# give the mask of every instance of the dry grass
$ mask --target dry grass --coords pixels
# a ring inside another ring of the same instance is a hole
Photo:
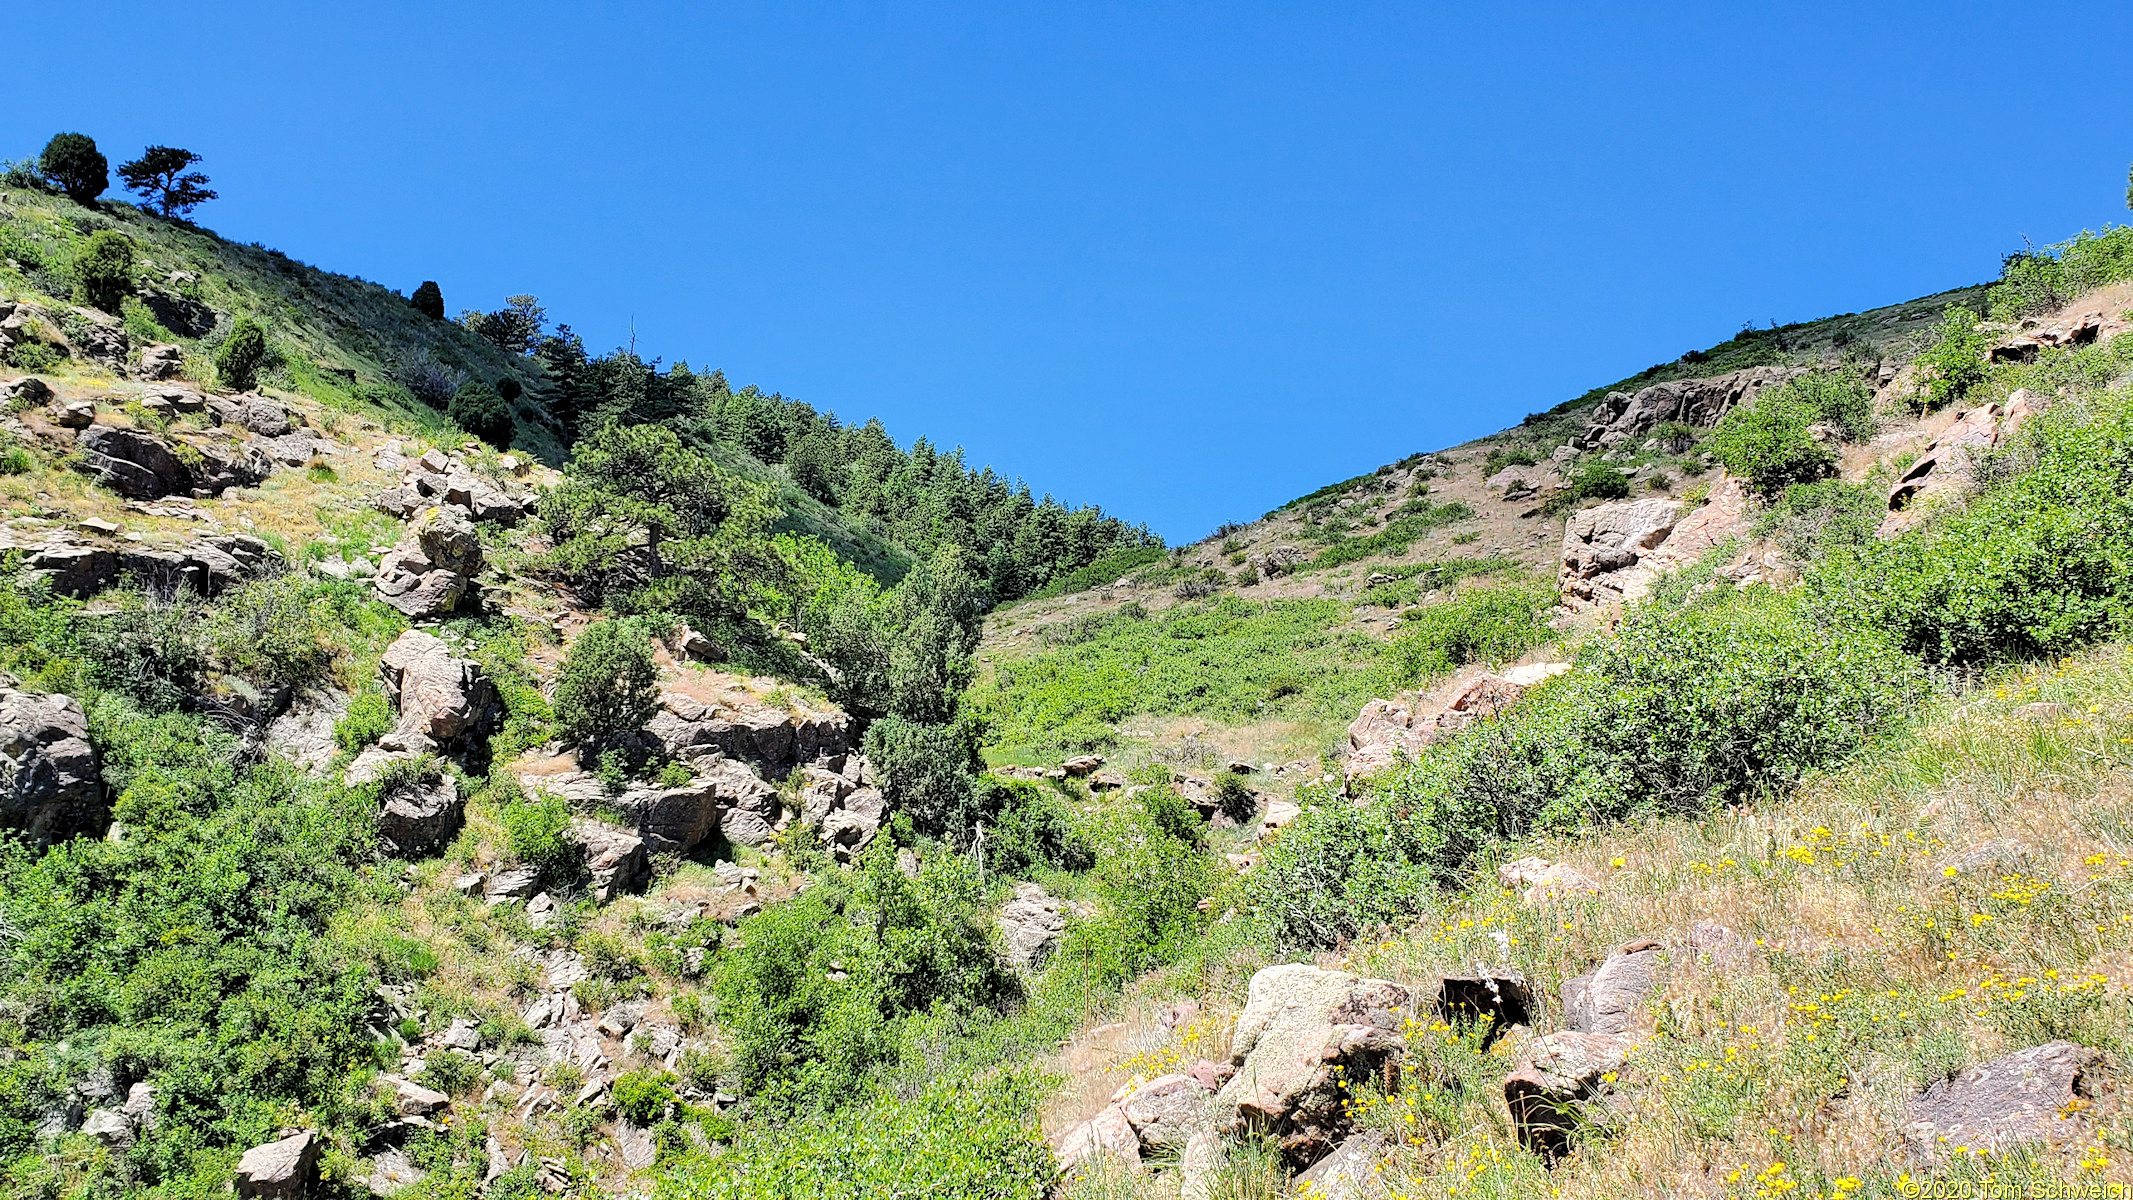
[[[1895,1138],[1906,1104],[1925,1084],[1963,1067],[2062,1036],[2130,1060],[2128,986],[2133,984],[2133,648],[2114,646],[2062,664],[2016,671],[1938,706],[1909,732],[1781,801],[1706,818],[1603,829],[1517,848],[1577,866],[1603,882],[1600,895],[1563,906],[1530,907],[1494,884],[1492,869],[1406,926],[1352,947],[1333,961],[1361,973],[1404,981],[1429,994],[1442,974],[1481,962],[1519,966],[1551,1004],[1562,979],[1588,971],[1615,944],[1651,935],[1679,947],[1691,922],[1714,919],[1753,941],[1749,964],[1727,971],[1676,954],[1666,986],[1647,1006],[1637,1055],[1619,1083],[1614,1118],[1551,1172],[1518,1146],[1499,1087],[1524,1035],[1514,1033],[1484,1053],[1472,1038],[1425,1020],[1410,1029],[1412,1087],[1395,1097],[1358,1093],[1360,1120],[1392,1133],[1399,1145],[1380,1177],[1390,1194],[1413,1197],[1894,1195],[1905,1176],[2009,1183],[2133,1181],[2133,1126],[2107,1102],[2078,1121],[2082,1136],[2064,1147],[1928,1168],[1907,1158]],[[2027,857],[1973,870],[1953,866],[1962,851],[1995,842],[2019,843]],[[1135,1196],[1163,1196],[1176,1182],[1143,1171]],[[1237,1002],[1235,989],[1210,999],[1209,1012]],[[2044,715],[2023,705],[2062,704]]]

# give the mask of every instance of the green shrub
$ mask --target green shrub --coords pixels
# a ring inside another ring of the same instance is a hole
[[[1862,547],[1870,541],[1885,512],[1885,494],[1879,488],[1832,479],[1789,486],[1763,519],[1761,532],[1774,538],[1785,555],[1798,562],[1811,562],[1836,549]]]
[[[446,1095],[460,1095],[480,1079],[482,1072],[481,1061],[456,1049],[429,1055],[415,1081]]]
[[[672,1085],[672,1076],[663,1071],[644,1068],[620,1074],[613,1080],[611,1094],[618,1113],[639,1127],[650,1127],[663,1117],[668,1106],[677,1103],[677,1097]]]
[[[1395,687],[1411,687],[1465,665],[1478,662],[1507,663],[1552,639],[1554,634],[1541,615],[1558,600],[1552,583],[1538,578],[1523,578],[1484,588],[1470,588],[1436,604],[1410,609],[1403,616],[1403,630],[1386,650],[1385,665]]]
[[[109,187],[108,161],[90,137],[79,133],[62,133],[54,136],[44,148],[38,161],[38,169],[49,182],[78,204],[89,205]]]
[[[2057,655],[2126,630],[2133,603],[2133,403],[2118,395],[2093,411],[2065,403],[2035,417],[2017,444],[1980,467],[1988,486],[1968,504],[1886,542],[1866,542],[1856,554],[1834,555],[1808,579],[1829,621],[1885,627],[1907,648],[1935,662],[1967,663]]]
[[[729,1150],[714,1157],[700,1154],[661,1168],[658,1200],[875,1200],[879,1197],[926,1197],[930,1200],[1040,1200],[1053,1185],[1057,1166],[1036,1121],[1036,1105],[1048,1085],[1031,1073],[988,1070],[975,1075],[939,1077],[913,1093],[885,1088],[868,1091],[842,1112],[783,1125],[749,1124]]]
[[[227,593],[211,611],[204,633],[217,661],[230,671],[256,682],[273,685],[297,685],[322,677],[332,662],[334,639],[341,631],[319,589],[293,573],[251,583]]]
[[[988,870],[1012,878],[1025,878],[1040,870],[1085,871],[1095,864],[1094,850],[1087,838],[1075,827],[1074,818],[1057,792],[1025,782],[986,776],[978,784],[987,791],[985,808],[992,814],[986,848]]]
[[[1389,521],[1376,533],[1361,537],[1336,539],[1304,567],[1310,570],[1327,569],[1377,555],[1396,555],[1405,553],[1413,543],[1432,530],[1470,518],[1475,514],[1468,505],[1457,501],[1438,504],[1419,499],[1402,506],[1400,515]]]
[[[1996,321],[2013,321],[2056,308],[2089,290],[2133,277],[2133,226],[2115,226],[2099,234],[2084,230],[2074,238],[2041,251],[2027,250],[2008,255],[2003,261],[2001,280],[1989,290],[1987,302],[1989,315]]]
[[[114,230],[98,230],[89,237],[74,263],[74,274],[84,299],[98,309],[115,314],[121,312],[122,300],[133,290],[135,254],[132,241]]]
[[[1977,313],[1958,305],[1949,305],[1934,332],[1934,339],[1915,361],[1925,371],[1927,384],[1921,410],[1937,409],[1964,398],[1986,378],[1986,355],[1991,345],[1991,335],[1980,328]]]
[[[973,783],[978,759],[978,732],[972,722],[934,723],[915,721],[892,715],[879,719],[869,726],[863,743],[866,756],[882,780],[883,790],[900,812],[908,813],[923,831],[945,835],[964,845],[982,814],[982,798]]]
[[[455,391],[449,403],[447,414],[454,424],[476,437],[499,448],[508,447],[515,433],[515,423],[508,405],[489,384],[475,381],[463,385]]]
[[[17,475],[26,474],[35,469],[36,461],[27,449],[18,445],[13,445],[0,452],[0,475]]]
[[[1520,446],[1496,446],[1489,449],[1483,464],[1482,475],[1485,480],[1510,466],[1535,466],[1538,460],[1528,448]]]
[[[257,385],[259,374],[267,358],[267,346],[264,331],[247,317],[239,316],[235,322],[228,336],[213,358],[218,380],[232,391],[248,391]]]
[[[598,749],[641,729],[658,709],[658,673],[645,627],[636,620],[602,620],[587,627],[567,649],[554,691],[555,720],[562,738],[581,747]]]
[[[572,818],[566,799],[551,793],[540,792],[531,797],[518,796],[507,800],[499,814],[512,856],[519,861],[540,866],[544,869],[567,868],[578,853],[576,845],[565,836]]]
[[[1252,895],[1279,939],[1289,945],[1329,944],[1411,908],[1425,887],[1456,878],[1480,853],[1503,839],[1644,815],[1690,814],[1776,792],[1851,752],[1904,715],[1924,694],[1918,666],[1871,626],[1836,633],[1816,623],[1799,596],[1755,589],[1719,593],[1680,607],[1658,601],[1631,609],[1616,635],[1587,645],[1574,672],[1528,692],[1506,715],[1480,723],[1413,763],[1396,767],[1374,780],[1372,804],[1319,803],[1283,831],[1251,878]]]
[[[1172,787],[1166,784],[1148,788],[1140,793],[1138,801],[1154,828],[1166,836],[1196,847],[1200,845],[1204,832],[1204,822],[1197,810]]]
[[[1595,459],[1584,463],[1571,478],[1568,493],[1573,501],[1622,499],[1628,497],[1631,491],[1629,478],[1609,463]]]
[[[347,710],[335,723],[334,738],[337,746],[345,753],[354,754],[373,743],[394,727],[394,718],[390,701],[380,688],[372,687],[356,693],[350,700]]]
[[[61,349],[40,341],[26,340],[15,345],[9,353],[8,360],[12,365],[24,371],[33,373],[50,371],[65,361],[67,357]]]
[[[1770,496],[1795,483],[1808,482],[1834,473],[1838,462],[1834,452],[1809,432],[1824,417],[1817,407],[1796,390],[1780,387],[1765,390],[1752,404],[1738,407],[1722,418],[1709,439],[1709,448],[1731,473],[1747,481],[1757,491]]]
[[[1242,824],[1250,819],[1257,809],[1258,798],[1241,775],[1225,770],[1215,778],[1214,791],[1218,810],[1232,821]]]
[[[200,690],[209,659],[202,641],[203,611],[198,602],[184,593],[165,603],[143,593],[120,593],[117,607],[84,623],[80,634],[90,677],[97,686],[127,695],[152,712],[171,712],[187,704]]]
[[[1190,843],[1162,832],[1152,817],[1145,817],[1104,848],[1092,878],[1099,901],[1097,919],[1070,924],[1057,955],[1091,981],[1112,987],[1148,970],[1175,961],[1192,949],[1207,921],[1198,904],[1212,894],[1220,877],[1213,860]]]

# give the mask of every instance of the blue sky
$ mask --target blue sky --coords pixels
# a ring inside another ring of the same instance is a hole
[[[155,5],[103,2],[93,12],[30,4],[5,19],[17,82],[0,114],[0,157],[30,156],[58,129],[90,132],[116,160],[152,140],[198,149],[223,196],[198,215],[218,232],[403,289],[437,278],[452,312],[532,291],[598,349],[626,342],[860,419],[878,414],[902,441],[923,433],[1071,502],[1095,502],[1181,541],[1412,451],[1455,443],[1754,323],[1863,309],[1990,277],[2002,252],[2125,219],[2133,8],[2075,4],[2026,15],[1988,5],[1561,6],[1281,5]]]

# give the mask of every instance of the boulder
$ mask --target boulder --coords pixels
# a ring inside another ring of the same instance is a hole
[[[1041,967],[1063,935],[1066,917],[1063,903],[1050,895],[1038,884],[1025,882],[1017,885],[1013,897],[1003,906],[999,918],[1000,928],[1007,945],[1007,962],[1018,970],[1031,971]]]
[[[397,789],[385,798],[378,817],[379,833],[397,855],[411,857],[427,852],[456,834],[464,823],[464,800],[459,796],[455,779],[448,773],[433,779],[420,781]]]
[[[1246,1006],[1233,1033],[1231,1061],[1237,1073],[1216,1095],[1226,1133],[1260,1133],[1275,1138],[1292,1165],[1306,1166],[1328,1153],[1349,1130],[1342,1081],[1369,1078],[1395,1061],[1401,1050],[1402,1015],[1412,1000],[1406,987],[1303,964],[1285,964],[1260,970],[1250,982]]]
[[[485,729],[495,714],[498,703],[495,687],[475,660],[453,656],[443,641],[420,630],[407,630],[387,648],[380,661],[380,673],[387,692],[399,711],[398,730],[417,733],[442,745],[455,745]]]
[[[111,426],[91,426],[84,428],[78,438],[81,468],[101,483],[128,498],[146,500],[176,494],[187,494],[193,489],[193,475],[165,441],[143,432]]]
[[[1222,1170],[1226,1160],[1224,1146],[1219,1136],[1211,1129],[1203,1129],[1188,1139],[1179,1164],[1180,1181],[1179,1200],[1215,1200],[1216,1178]]]
[[[1385,1135],[1376,1131],[1368,1131],[1348,1138],[1335,1150],[1292,1181],[1292,1185],[1299,1194],[1315,1200],[1369,1200],[1386,1194],[1378,1174],[1386,1151]]]
[[[43,845],[72,835],[101,833],[108,816],[97,753],[89,741],[86,714],[78,702],[64,695],[0,688],[0,826],[24,831],[32,842]]]
[[[1247,559],[1247,564],[1261,574],[1272,576],[1286,574],[1303,565],[1311,556],[1295,545],[1279,544],[1261,552],[1250,554]]]
[[[886,799],[879,789],[867,786],[855,789],[841,802],[841,806],[824,820],[821,827],[822,839],[839,862],[855,862],[877,834],[886,815]]]
[[[1101,755],[1087,754],[1066,759],[1061,766],[1068,777],[1078,778],[1087,777],[1104,765],[1105,759]]]
[[[1607,1089],[1608,1076],[1623,1069],[1628,1060],[1630,1041],[1624,1036],[1567,1031],[1538,1038],[1526,1045],[1503,1085],[1509,1114],[1523,1146],[1551,1162],[1567,1150],[1575,1132],[1588,1121],[1587,1104]]]
[[[1705,428],[1714,425],[1728,411],[1768,387],[1804,373],[1804,367],[1763,366],[1711,377],[1675,380],[1648,386],[1633,393],[1611,392],[1593,410],[1587,430],[1574,441],[1576,446],[1587,449],[1612,447],[1647,435],[1661,423],[1676,421]]]
[[[1444,976],[1439,985],[1436,1006],[1439,1016],[1450,1025],[1486,1024],[1485,1044],[1491,1043],[1512,1025],[1532,1025],[1534,1008],[1528,985],[1522,973],[1513,968],[1482,970],[1478,967],[1473,973]]]
[[[1566,520],[1559,577],[1566,600],[1595,604],[1619,600],[1631,579],[1627,574],[1669,537],[1682,514],[1680,502],[1663,498],[1609,502],[1574,513]]]
[[[1407,705],[1391,700],[1368,701],[1347,730],[1349,750],[1344,762],[1344,775],[1350,783],[1380,773],[1401,758],[1414,759],[1439,736],[1434,724],[1418,725],[1413,710]]]
[[[2084,1136],[2080,1112],[2092,1108],[2108,1087],[2102,1052],[2065,1041],[2054,1041],[1974,1066],[1932,1085],[1910,1104],[1899,1134],[1916,1160],[1929,1166],[1965,1151],[1998,1156],[2027,1141],[2062,1146]]]
[[[403,1078],[386,1075],[382,1081],[392,1087],[394,1093],[392,1101],[395,1112],[403,1116],[425,1116],[447,1106],[450,1101],[449,1096]]]
[[[1140,1163],[1140,1141],[1138,1135],[1119,1107],[1115,1104],[1106,1108],[1093,1117],[1072,1127],[1064,1134],[1056,1150],[1061,1170],[1068,1170],[1103,1155],[1116,1156],[1135,1166]]]
[[[567,837],[583,850],[592,885],[590,891],[597,901],[605,903],[639,886],[650,873],[650,865],[644,839],[630,832],[605,823],[586,819],[576,819],[569,825]]]
[[[1681,519],[1655,550],[1641,558],[1635,567],[1606,582],[1620,590],[1624,601],[1640,600],[1649,594],[1652,585],[1665,573],[1693,563],[1727,540],[1747,536],[1751,531],[1748,513],[1749,495],[1741,480],[1722,474],[1712,487],[1707,501]]]
[[[1139,1086],[1116,1106],[1134,1130],[1143,1149],[1181,1151],[1195,1133],[1210,1126],[1209,1093],[1199,1082],[1184,1074],[1170,1073],[1158,1076]]]
[[[248,1150],[242,1155],[236,1170],[235,1189],[238,1196],[253,1200],[299,1200],[307,1194],[316,1176],[321,1145],[313,1132],[308,1130]]]
[[[27,551],[22,564],[29,575],[46,583],[54,595],[83,599],[94,596],[116,583],[119,575],[119,556],[115,551],[102,546],[56,543]]]
[[[82,356],[112,367],[122,367],[128,355],[129,341],[120,318],[94,309],[77,306],[70,309],[62,325],[66,341]]]
[[[49,402],[54,394],[48,384],[34,376],[27,376],[4,385],[0,385],[0,400],[28,406]]]
[[[307,691],[297,696],[289,708],[267,725],[264,732],[266,747],[288,759],[314,770],[323,770],[339,751],[334,734],[336,724],[345,713],[350,699],[347,693],[329,689],[321,691]]]
[[[483,566],[480,542],[470,520],[459,509],[429,507],[412,522],[406,537],[382,558],[373,585],[382,600],[410,617],[437,617],[462,608],[469,597],[479,595],[474,579]]]
[[[1997,404],[1987,404],[1966,411],[1922,450],[1919,456],[1891,488],[1887,503],[1889,514],[1877,532],[1884,538],[1912,525],[1923,515],[1926,500],[1961,492],[1974,476],[1976,462],[1999,443],[2001,410]],[[2031,406],[2025,393],[2025,415]]]
[[[181,346],[173,344],[157,344],[144,347],[139,358],[138,376],[147,381],[159,381],[171,379],[180,375],[184,368],[184,352]]]
[[[64,401],[53,400],[48,407],[48,416],[52,423],[61,428],[77,430],[87,429],[94,424],[97,410],[94,401],[87,399],[76,399]]]
[[[269,438],[278,437],[289,432],[293,425],[302,423],[300,417],[292,421],[290,412],[280,404],[255,394],[247,393],[232,397],[212,397],[207,402],[207,410],[211,418],[218,424],[240,428]]]
[[[1561,988],[1565,1024],[1571,1029],[1583,1033],[1614,1035],[1626,1034],[1635,1022],[1636,1010],[1662,980],[1665,964],[1661,961],[1662,947],[1656,940],[1640,939],[1620,945],[1592,972],[1564,981]]]
[[[1541,905],[1580,895],[1596,894],[1601,890],[1599,883],[1584,873],[1566,864],[1552,864],[1542,859],[1529,857],[1515,860],[1497,867],[1498,882],[1507,889],[1522,890],[1522,901],[1529,905]]]
[[[775,834],[775,827],[771,820],[763,814],[742,810],[734,810],[724,815],[720,822],[721,833],[730,844],[753,847],[764,845],[770,841]]]
[[[490,873],[483,882],[482,889],[485,900],[492,905],[507,901],[529,899],[539,888],[540,870],[536,864],[521,864]]]

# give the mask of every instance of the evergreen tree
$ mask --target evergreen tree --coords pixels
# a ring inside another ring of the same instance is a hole
[[[433,319],[443,319],[445,312],[445,306],[439,285],[434,281],[425,281],[418,287],[410,298],[410,303],[416,310]]]
[[[38,169],[51,184],[79,204],[89,205],[109,187],[108,161],[97,148],[94,140],[80,133],[60,133],[51,139],[40,155]]]
[[[119,175],[129,190],[156,204],[166,218],[182,218],[201,203],[217,198],[217,193],[206,186],[210,181],[206,174],[187,170],[202,160],[201,156],[189,150],[165,146],[148,146],[140,158],[120,166]]]

